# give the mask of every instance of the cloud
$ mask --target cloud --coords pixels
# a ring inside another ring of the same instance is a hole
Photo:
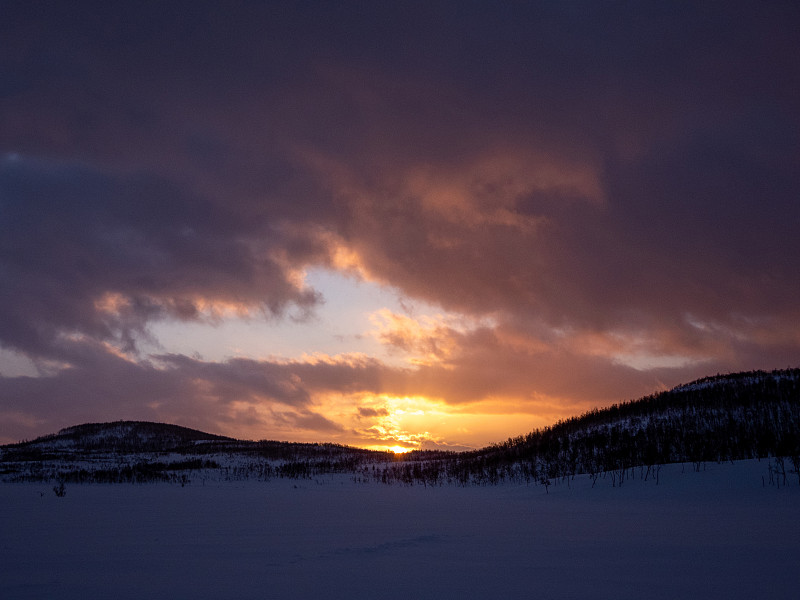
[[[241,437],[282,439],[309,433],[312,440],[342,432],[344,426],[326,417],[314,397],[318,392],[346,394],[356,391],[372,391],[375,365],[332,361],[328,363],[276,362],[236,359],[223,362],[208,362],[180,355],[162,355],[155,361],[136,361],[117,354],[112,348],[86,340],[72,342],[70,350],[71,366],[41,377],[0,377],[0,413],[17,416],[6,424],[4,435],[15,441],[38,431],[52,431],[76,423],[101,420],[136,419],[176,422],[210,431],[221,431]]]
[[[21,2],[0,25],[0,343],[35,362],[41,378],[0,377],[8,433],[47,432],[52,424],[109,418],[163,418],[229,432],[348,436],[365,420],[390,417],[364,398],[425,396],[455,411],[479,405],[491,413],[560,416],[722,370],[782,367],[800,362],[800,279],[796,275],[799,174],[797,12],[788,6],[688,6],[673,10],[593,5],[496,7],[435,5],[342,7],[270,4],[221,8],[211,3],[34,9]],[[309,354],[300,361],[250,358],[215,363],[178,355],[145,356],[141,349],[158,321],[218,323],[234,314],[267,319],[308,319],[325,299],[303,282],[305,269],[319,267],[350,273],[437,307],[438,316],[377,312],[372,336],[409,363],[401,368],[367,356]],[[335,397],[350,410],[324,405]]]

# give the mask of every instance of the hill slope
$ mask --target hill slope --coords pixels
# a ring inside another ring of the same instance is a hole
[[[498,445],[488,452],[503,454],[516,460],[540,457],[550,463],[569,463],[570,468],[590,473],[597,468],[608,470],[623,465],[646,465],[682,462],[725,461],[800,454],[800,369],[771,372],[751,372],[705,378],[667,391],[588,413]]]
[[[692,462],[698,470],[704,462],[721,462],[757,458],[788,458],[800,477],[800,368],[768,372],[757,371],[709,377],[679,386],[671,390],[584,414],[480,450],[458,454],[415,452],[407,456],[415,465],[397,465],[391,468],[388,480],[408,481],[423,479],[434,485],[441,479],[463,483],[473,482],[494,483],[510,479],[543,482],[587,472],[595,478],[610,474],[614,485],[635,467],[643,467],[647,478],[658,464]]]

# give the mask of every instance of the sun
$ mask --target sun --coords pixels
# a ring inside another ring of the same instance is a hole
[[[395,454],[399,454],[406,453],[412,450],[413,449],[409,448],[395,445],[397,446],[392,446],[387,449]]]

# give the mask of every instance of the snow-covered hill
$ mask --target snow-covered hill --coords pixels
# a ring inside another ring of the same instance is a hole
[[[474,453],[486,463],[505,469],[508,465],[528,465],[538,476],[557,477],[579,473],[593,474],[618,471],[623,475],[626,468],[633,466],[652,466],[683,462],[702,463],[773,457],[783,457],[792,461],[795,471],[800,467],[800,369],[768,372],[757,371],[706,378],[637,400],[599,409]]]
[[[13,446],[52,452],[65,451],[81,452],[96,451],[113,451],[120,452],[169,451],[181,449],[198,443],[214,441],[236,441],[231,438],[207,433],[176,425],[137,421],[119,421],[111,423],[91,423],[65,428],[55,434],[48,435],[28,443],[20,444]]]

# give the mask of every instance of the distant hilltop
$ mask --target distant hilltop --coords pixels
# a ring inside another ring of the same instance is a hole
[[[217,441],[236,441],[232,438],[208,433],[176,425],[142,421],[118,421],[109,423],[91,423],[69,427],[61,430],[57,433],[34,440],[35,444],[68,447],[79,449],[114,449],[121,452],[150,450],[163,451],[193,444],[198,442]]]

